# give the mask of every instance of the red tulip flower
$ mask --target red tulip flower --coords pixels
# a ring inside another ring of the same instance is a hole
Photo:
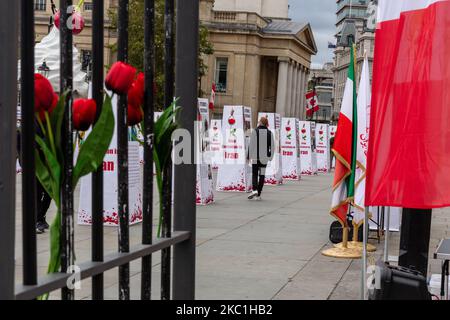
[[[128,92],[128,104],[133,106],[135,107],[139,107],[143,105],[144,99],[144,88],[145,84],[144,75],[143,73],[139,73],[137,78],[133,83],[129,91]]]
[[[135,80],[136,69],[133,67],[125,63],[119,61],[113,64],[106,77],[105,83],[108,90],[110,90],[119,95],[124,95],[128,93]]]
[[[47,110],[41,109],[39,112],[39,117],[42,122],[44,122],[46,121],[45,112],[46,110],[50,116],[56,108],[59,100],[59,96],[55,93],[54,94],[53,101],[50,108]]]
[[[83,30],[85,26],[85,21],[80,12],[74,11],[71,16],[72,21],[68,25],[71,30],[73,35],[77,35],[81,33]],[[55,15],[54,17],[54,21],[55,25],[59,30],[60,28],[60,22],[61,18],[60,15],[60,11],[58,10]]]
[[[35,92],[35,112],[39,113],[42,119],[45,111],[49,112],[52,108],[54,102],[54,98],[55,94],[51,84],[48,79],[40,74],[35,74],[34,80]]]
[[[74,101],[73,106],[72,114],[73,122],[74,129],[80,131],[84,131],[88,130],[90,126],[94,123],[96,115],[96,104],[95,100],[91,99],[78,99]]]
[[[128,126],[134,126],[140,123],[143,119],[144,114],[143,113],[142,109],[140,106],[136,107],[132,105],[128,105]]]

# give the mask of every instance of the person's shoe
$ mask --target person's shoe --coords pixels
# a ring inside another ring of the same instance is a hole
[[[262,201],[261,196],[256,196],[255,199],[257,201],[261,201],[261,199]]]
[[[42,222],[38,222],[36,225],[36,234],[43,234],[45,232],[45,228]]]
[[[257,191],[253,191],[248,197],[249,200],[251,200],[255,198],[258,194],[258,192]]]
[[[45,230],[48,230],[50,228],[49,224],[45,221],[43,221],[42,224]]]

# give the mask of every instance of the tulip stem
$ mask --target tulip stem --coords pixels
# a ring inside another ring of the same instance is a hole
[[[45,116],[47,124],[48,135],[52,151],[56,157],[56,154],[57,156],[56,149],[54,141],[53,131],[51,127],[50,119],[47,111],[45,111]]]
[[[42,132],[44,136],[46,136],[46,132],[45,128],[42,123],[38,114],[36,114],[36,118]]]
[[[80,0],[78,4],[77,5],[76,7],[75,5],[75,10],[79,11],[80,13],[81,11],[81,7],[84,3],[85,0]]]

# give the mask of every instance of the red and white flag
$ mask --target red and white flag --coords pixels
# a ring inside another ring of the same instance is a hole
[[[209,108],[210,110],[214,110],[215,104],[216,91],[216,87],[215,83],[212,83],[212,88],[211,95],[209,103]]]
[[[424,209],[450,206],[450,132],[449,127],[450,111],[450,0],[379,0],[375,50],[368,157],[365,206],[388,206]]]
[[[307,116],[311,116],[316,112],[319,110],[318,99],[317,94],[315,91],[311,91],[306,94],[307,105],[306,106],[306,112]]]

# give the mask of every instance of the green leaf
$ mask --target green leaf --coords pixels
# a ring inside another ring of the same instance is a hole
[[[101,114],[97,122],[89,135],[81,147],[73,174],[73,186],[76,186],[80,178],[97,170],[103,162],[104,157],[108,149],[114,133],[115,122],[112,107],[111,97],[106,95]]]
[[[36,149],[35,154],[36,175],[39,181],[44,188],[46,192],[50,195],[53,200],[54,198],[54,194],[53,185],[56,181],[53,181],[48,169],[44,164],[41,159],[38,151]]]
[[[59,196],[61,176],[61,168],[60,164],[48,146],[43,139],[36,135],[35,139],[44,154],[48,171],[50,175],[52,183],[53,190],[52,194],[55,201],[58,206],[59,204]]]
[[[163,219],[162,201],[164,172],[171,156],[173,144],[172,137],[173,132],[178,128],[177,116],[181,108],[176,106],[177,100],[175,100],[170,107],[163,111],[162,115],[156,122],[154,127],[155,139],[154,151],[153,151],[156,170],[156,175],[158,191],[160,200],[159,221],[157,235],[159,238],[161,235],[161,230]]]
[[[53,222],[50,227],[50,257],[48,269],[48,273],[55,273],[59,271],[61,265],[60,254],[60,241],[61,219],[61,210],[58,208],[56,215]]]

